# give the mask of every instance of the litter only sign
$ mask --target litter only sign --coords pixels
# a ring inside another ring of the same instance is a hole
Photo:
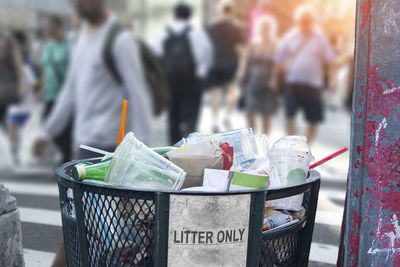
[[[168,266],[246,266],[249,226],[250,204],[250,194],[241,194],[239,195],[216,195],[212,196],[198,195],[170,195],[169,231],[168,242]]]
[[[174,229],[173,236],[174,236],[173,241],[174,244],[216,244],[238,242],[242,242],[246,228],[241,229],[212,231],[193,231],[187,230],[178,232]]]

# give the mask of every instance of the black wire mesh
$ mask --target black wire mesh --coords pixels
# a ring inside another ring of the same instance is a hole
[[[95,193],[92,186],[89,190],[84,190],[82,197],[82,202],[84,219],[84,223],[86,227],[88,247],[88,258],[90,266],[153,266],[154,236],[154,221],[155,215],[154,194],[145,194],[130,192],[115,192],[105,189],[100,189]]]
[[[154,266],[153,260],[155,245],[155,202],[156,194],[152,192],[125,190],[81,184],[74,184],[80,189],[76,191],[80,197],[81,209],[76,210],[79,223],[75,219],[73,200],[69,203],[69,198],[60,196],[60,202],[66,204],[63,218],[64,236],[68,259],[68,266],[78,267],[82,266],[82,260],[87,258],[89,266],[119,266]],[[303,238],[313,233],[303,227],[308,223],[305,219],[289,229],[278,230],[272,235],[262,233],[259,245],[259,266],[275,267],[298,266],[300,262]],[[303,205],[306,211],[306,218],[309,214],[310,204],[318,194],[318,190],[313,193],[309,190],[304,192]],[[60,192],[65,192],[65,188],[69,188],[73,186],[60,184]],[[81,234],[86,234],[86,240],[80,240]],[[81,246],[86,250],[80,250]],[[81,251],[84,255],[80,255]]]
[[[301,219],[296,225],[302,225],[299,227],[293,226],[298,230],[292,231],[288,231],[284,228],[278,231],[283,233],[275,238],[270,238],[269,234],[265,232],[262,235],[260,243],[260,251],[259,266],[268,267],[287,267],[298,266],[300,254],[301,253],[299,245],[300,243],[300,238],[304,229],[306,221],[304,223]],[[311,191],[309,190],[304,192],[302,205],[307,213],[311,198]]]
[[[73,224],[65,223],[64,226],[65,235],[66,252],[68,256],[68,260],[69,266],[79,267],[81,266],[80,255],[80,248],[77,229],[77,226]]]
[[[263,238],[260,243],[260,249],[261,251],[259,261],[259,266],[268,267],[289,267],[298,266],[299,250],[299,232],[290,232],[280,237],[268,240]]]

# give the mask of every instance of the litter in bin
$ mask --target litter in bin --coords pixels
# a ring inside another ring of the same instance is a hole
[[[116,150],[108,168],[104,181],[110,184],[130,188],[169,190],[175,191],[180,189],[185,179],[186,174],[182,169],[150,149],[141,142],[135,138],[134,134],[131,132],[126,135],[121,143]]]
[[[205,168],[214,169],[221,169],[228,170],[231,168],[233,161],[233,148],[227,143],[220,144],[209,140],[198,143],[188,144],[176,149],[170,151],[165,154],[165,157],[181,168],[187,173],[185,181],[182,187],[183,189],[190,187],[201,186],[203,183],[203,174]]]
[[[307,181],[307,174],[312,157],[310,149],[304,139],[292,136],[281,138],[269,150],[268,139],[263,135],[254,135],[251,129],[243,129],[209,136],[194,133],[183,139],[173,147],[165,147],[149,148],[134,137],[133,133],[128,133],[114,153],[107,152],[103,153],[110,158],[97,164],[83,163],[75,165],[72,171],[73,178],[84,183],[102,186],[115,186],[136,189],[184,191],[189,192],[206,192],[265,189],[269,187],[281,187],[301,184]],[[150,243],[154,236],[154,199],[146,199],[123,197],[113,197],[115,202],[108,200],[108,196],[97,193],[89,193],[88,198],[84,204],[93,206],[92,216],[97,224],[97,232],[88,233],[99,243],[109,245],[106,251],[102,251],[100,266],[121,266],[125,263],[141,264],[151,262],[153,251]],[[265,210],[264,230],[269,230],[287,227],[300,221],[305,217],[306,210],[303,206],[302,195],[298,195],[296,201],[287,201],[291,198],[269,201]],[[283,262],[287,257],[275,244],[276,240],[267,244],[277,249],[276,262]]]
[[[279,226],[280,226],[284,225],[293,221],[293,217],[291,215],[283,213],[284,212],[278,212],[266,218],[264,218],[263,226],[263,230],[265,231],[270,230]]]
[[[270,164],[270,173],[271,184],[282,186],[288,186],[300,184],[306,182],[306,175],[308,172],[310,163],[313,158],[309,147],[304,138],[297,136],[287,136],[279,139],[275,142],[268,153]],[[270,201],[271,206],[277,209],[284,209],[298,211],[301,207],[303,198],[303,194],[298,195],[286,198]]]
[[[237,171],[243,171],[250,167],[253,162],[257,159],[258,155],[256,139],[251,128],[242,129],[209,135],[207,136],[200,133],[194,133],[190,134],[187,138],[184,138],[175,145],[179,147],[188,144],[199,143],[203,142],[208,139],[216,142],[223,143],[227,143],[233,147],[233,152],[234,156],[233,165],[231,169]]]
[[[266,189],[268,186],[268,176],[264,175],[257,175],[251,174],[232,171],[221,170],[209,169],[205,169],[204,174],[203,187],[212,187],[216,188],[221,191],[230,191],[245,190]]]

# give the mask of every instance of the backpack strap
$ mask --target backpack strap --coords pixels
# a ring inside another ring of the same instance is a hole
[[[103,48],[103,58],[107,69],[113,77],[118,84],[121,85],[122,83],[122,78],[117,69],[116,66],[114,58],[112,54],[112,46],[118,34],[123,30],[123,26],[117,22],[116,22],[111,25],[111,27],[108,32],[106,38]]]
[[[189,33],[190,32],[192,28],[191,29],[191,25],[187,25],[181,33],[175,33],[170,26],[167,26],[166,28],[167,36],[181,35],[185,35]]]
[[[183,35],[187,35],[191,30],[192,29],[190,24],[186,26],[182,33]]]

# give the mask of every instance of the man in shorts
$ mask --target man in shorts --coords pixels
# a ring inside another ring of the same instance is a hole
[[[322,94],[325,83],[324,79],[327,68],[334,59],[334,52],[326,36],[317,26],[315,12],[310,6],[300,6],[295,13],[295,19],[296,25],[284,38],[277,52],[276,61],[279,67],[284,74],[284,92],[287,134],[291,135],[295,135],[295,115],[298,109],[304,110],[307,123],[305,136],[310,144],[314,139],[316,134],[316,127],[323,119],[323,109]]]
[[[235,80],[236,73],[245,42],[244,33],[240,24],[235,17],[235,5],[233,1],[229,0],[224,0],[219,2],[218,7],[218,19],[209,27],[208,32],[214,48],[214,58],[209,77],[208,85],[212,91],[212,132],[220,132],[221,130],[218,124],[219,120],[219,113],[223,91],[225,89],[227,89],[227,99],[225,107],[225,112],[223,122],[226,130],[232,130],[234,127],[231,120],[232,112],[235,107],[237,98],[238,87]]]

